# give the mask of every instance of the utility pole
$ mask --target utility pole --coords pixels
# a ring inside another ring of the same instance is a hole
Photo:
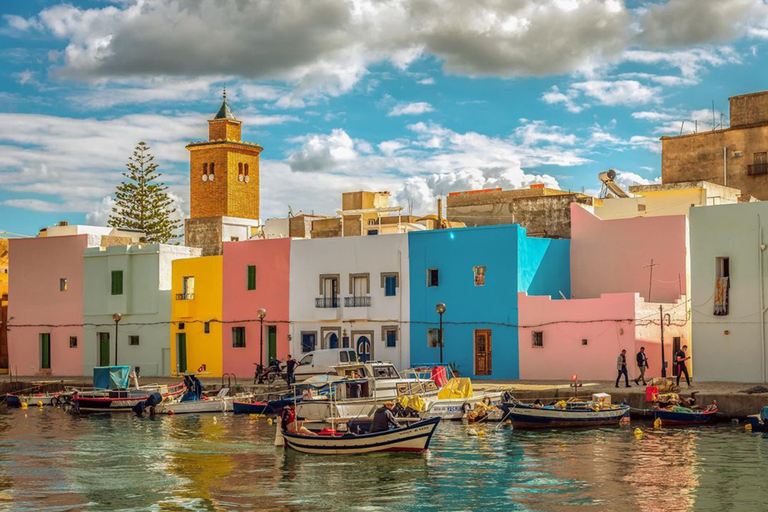
[[[652,278],[653,279],[652,275],[653,273],[653,267],[658,266],[658,264],[654,264],[654,260],[652,258],[650,264],[645,266],[644,268],[650,268],[649,283],[649,289],[648,293],[647,302],[651,302]]]
[[[663,312],[663,307],[661,304],[659,307],[660,316],[661,350],[661,361],[662,365],[661,374],[662,378],[666,378],[667,374],[666,370],[667,366],[665,358],[664,335],[664,319],[666,315],[668,321],[668,325],[671,325],[671,317],[669,313],[665,315]]]

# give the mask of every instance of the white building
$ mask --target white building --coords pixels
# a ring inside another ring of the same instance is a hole
[[[746,203],[690,209],[691,263],[693,341],[695,345],[693,360],[694,377],[701,381],[765,382],[768,369],[765,320],[768,261],[766,246],[768,242],[768,202]]]
[[[388,235],[343,237],[291,241],[290,286],[291,349],[294,356],[300,359],[301,354],[314,349],[353,347],[361,359],[390,360],[400,369],[409,367],[409,293],[408,234],[392,234]]]

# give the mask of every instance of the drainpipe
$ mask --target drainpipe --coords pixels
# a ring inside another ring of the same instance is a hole
[[[762,382],[766,382],[766,372],[765,357],[766,353],[765,340],[765,300],[764,293],[763,270],[763,253],[764,249],[760,215],[757,215],[758,223],[758,247],[759,269],[760,306],[761,350],[761,364]]]
[[[727,146],[723,146],[723,160],[724,180],[724,186],[728,187],[727,176]]]
[[[402,268],[401,251],[398,249],[398,273],[396,285],[401,285],[397,287],[399,299],[398,322],[398,331],[397,333],[398,337],[399,367],[403,369],[402,345],[403,341],[402,330],[402,311],[403,303],[402,296],[403,292],[402,279]],[[410,342],[410,335],[409,337],[409,344]]]

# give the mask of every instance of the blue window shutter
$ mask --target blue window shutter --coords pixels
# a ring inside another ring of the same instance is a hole
[[[396,276],[387,276],[385,279],[385,296],[396,296]]]

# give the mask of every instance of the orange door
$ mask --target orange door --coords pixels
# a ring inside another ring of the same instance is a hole
[[[475,375],[491,375],[492,371],[492,351],[491,330],[476,330],[474,343],[475,351]]]

